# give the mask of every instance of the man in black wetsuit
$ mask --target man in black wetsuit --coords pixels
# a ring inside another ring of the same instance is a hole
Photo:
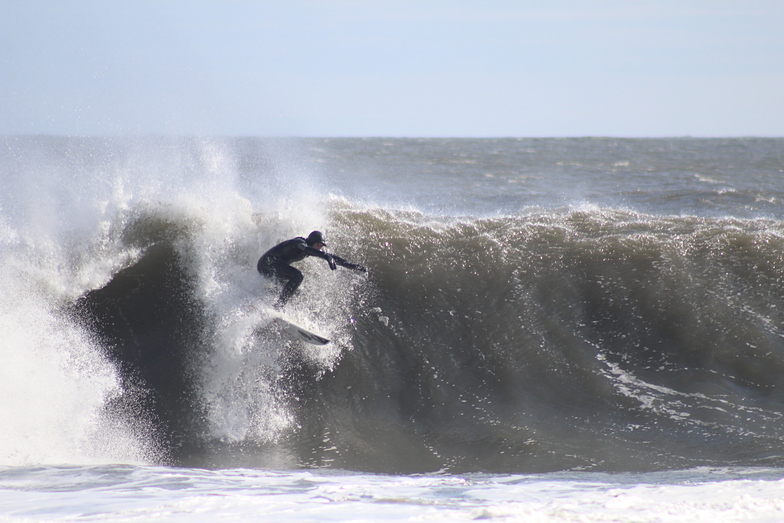
[[[337,265],[367,273],[367,268],[360,265],[350,263],[339,257],[322,251],[325,244],[321,231],[313,231],[307,238],[299,237],[285,241],[268,250],[259,260],[257,264],[257,269],[262,275],[272,278],[284,286],[276,304],[276,308],[282,308],[295,292],[303,280],[303,276],[301,272],[289,264],[300,261],[309,256],[315,256],[326,260],[332,270],[336,269]]]

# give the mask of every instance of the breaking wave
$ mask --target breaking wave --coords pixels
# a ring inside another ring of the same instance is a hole
[[[92,189],[67,198],[57,219],[20,220],[27,211],[3,199],[2,246],[2,390],[2,461],[7,464],[98,461],[159,463],[209,467],[324,467],[396,473],[434,471],[534,472],[569,469],[612,471],[676,469],[698,466],[784,466],[780,445],[784,432],[784,332],[784,224],[776,220],[653,215],[605,206],[535,208],[489,217],[454,217],[366,204],[322,193],[313,183],[297,193],[306,205],[292,207],[286,191],[274,192],[271,205],[258,206],[254,185],[225,176],[235,164],[222,160],[221,148],[194,146],[189,155],[199,167],[163,181],[157,175],[135,182],[126,174],[101,182],[102,169],[96,169]],[[258,256],[274,243],[316,228],[324,229],[334,253],[367,266],[371,272],[334,271],[315,258],[299,264],[307,278],[286,312],[292,319],[332,339],[326,347],[300,345],[270,326],[272,286],[254,270]],[[66,188],[42,192],[62,198]]]

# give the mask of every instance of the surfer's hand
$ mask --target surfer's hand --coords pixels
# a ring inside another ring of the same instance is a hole
[[[354,269],[360,272],[368,272],[366,267],[365,267],[361,265],[354,265]]]
[[[330,254],[326,254],[327,259],[330,269],[334,271],[337,267],[333,258]]]

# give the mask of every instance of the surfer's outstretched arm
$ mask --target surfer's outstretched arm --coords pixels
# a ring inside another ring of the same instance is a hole
[[[327,259],[327,253],[313,247],[305,245],[298,246],[309,256],[314,256],[319,257],[323,259]]]
[[[361,265],[351,263],[335,255],[328,255],[332,257],[334,264],[339,265],[346,268],[356,270],[362,272],[367,272],[367,268]]]
[[[324,259],[329,265],[332,270],[336,269],[335,261],[333,261],[334,256],[330,254],[309,246],[304,245],[299,247],[306,255],[318,257]]]
[[[318,257],[324,259],[329,265],[332,270],[336,269],[338,265],[347,268],[363,272],[367,272],[367,269],[361,265],[351,263],[340,257],[323,251],[319,248],[308,245],[304,239],[298,238],[296,244],[296,248],[306,255]],[[320,242],[313,245],[324,245]]]

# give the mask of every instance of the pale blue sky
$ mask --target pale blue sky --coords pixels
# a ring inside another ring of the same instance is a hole
[[[124,1],[0,0],[0,134],[116,134],[352,136],[784,136],[784,0],[532,0],[526,1],[468,0],[312,0],[128,0]]]

